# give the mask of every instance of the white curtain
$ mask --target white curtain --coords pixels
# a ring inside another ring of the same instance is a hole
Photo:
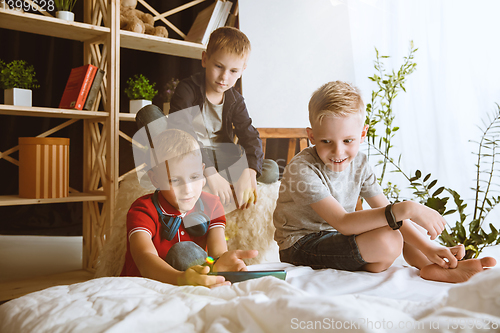
[[[316,77],[320,77],[324,82],[337,79],[353,81],[362,91],[367,103],[376,85],[367,78],[374,74],[375,46],[382,55],[391,56],[385,61],[387,70],[399,68],[408,52],[410,39],[418,49],[415,55],[417,70],[407,78],[406,93],[400,92],[394,106],[396,124],[400,129],[393,141],[393,156],[402,155],[402,167],[408,174],[418,169],[438,179],[440,185],[455,189],[472,207],[476,157],[472,153],[478,146],[469,140],[479,140],[480,132],[477,127],[500,103],[500,0],[326,0],[240,0],[240,27],[250,38],[253,48],[248,67],[243,76],[243,94],[247,101],[250,113],[260,127],[305,127],[304,116],[311,92],[319,86]],[[274,100],[295,101],[299,108],[280,108],[275,103],[264,98],[271,89]],[[312,13],[316,11],[341,14],[343,18],[319,21]],[[293,51],[277,59],[270,56],[264,58],[260,56],[264,51],[267,55],[287,49],[294,45]],[[341,55],[332,52],[327,58],[321,49],[333,47],[342,50]],[[500,227],[499,208],[488,221]],[[298,85],[309,94],[294,94],[293,85]],[[343,69],[339,70],[339,62],[352,56]],[[316,53],[308,47],[316,37]],[[269,114],[275,115],[282,122],[269,121]],[[285,34],[287,27],[295,27],[293,35]],[[295,13],[294,20],[289,20],[290,13]],[[318,26],[318,22],[324,23],[324,30]],[[331,35],[327,37],[321,31],[328,31]],[[311,57],[315,53],[322,55],[317,58]],[[325,70],[318,73],[318,65]],[[308,56],[306,60],[302,55],[305,51]],[[399,180],[400,187],[407,185]],[[348,69],[353,63],[353,73]],[[273,43],[265,42],[274,37]],[[273,13],[272,18],[266,13]]]
[[[398,68],[407,54],[410,39],[418,49],[414,57],[418,69],[407,78],[407,93],[402,92],[395,100],[396,125],[401,127],[394,140],[394,152],[401,153],[403,170],[413,172],[418,169],[425,173],[430,173],[439,180],[439,185],[454,188],[472,207],[474,192],[469,189],[474,185],[476,156],[471,153],[477,150],[477,144],[469,142],[480,140],[480,132],[477,127],[487,115],[496,109],[495,103],[500,103],[500,41],[500,22],[497,16],[500,12],[500,1],[475,1],[457,0],[442,1],[424,0],[406,1],[386,0],[362,1],[348,1],[356,78],[356,84],[365,92],[365,99],[370,99],[369,94],[376,86],[365,78],[373,72],[374,46],[384,55],[389,55],[388,68]]]

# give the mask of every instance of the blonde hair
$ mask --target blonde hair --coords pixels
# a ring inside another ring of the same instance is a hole
[[[360,90],[353,85],[342,81],[333,81],[323,85],[313,93],[308,105],[309,113],[309,118],[311,126],[317,121],[321,122],[324,116],[343,117],[355,114],[359,114],[364,124],[365,109]]]
[[[158,164],[179,157],[184,157],[189,154],[195,154],[193,155],[201,154],[200,147],[196,139],[191,135],[181,130],[175,129],[168,129],[153,138],[154,149],[154,153],[156,156],[156,160],[154,156],[151,156],[151,165],[155,165],[157,160]]]
[[[225,50],[225,51],[236,55],[242,58],[247,57],[251,50],[251,45],[249,40],[245,34],[238,29],[233,27],[222,27],[213,31],[210,36],[206,51],[207,56],[209,57],[213,54],[219,50]]]

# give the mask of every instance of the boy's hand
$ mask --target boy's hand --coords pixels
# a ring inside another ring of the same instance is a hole
[[[222,204],[225,205],[230,203],[232,198],[232,191],[229,182],[225,179],[213,168],[212,172],[209,171],[206,177],[209,186],[214,195],[217,195],[220,199]]]
[[[207,266],[196,265],[189,268],[183,273],[183,275],[178,284],[181,285],[186,285],[203,286],[211,288],[221,286],[228,285],[232,284],[228,281],[227,282],[223,276],[207,275],[210,271],[210,268]]]
[[[465,254],[465,249],[463,245],[458,245],[450,248],[432,244],[429,248],[422,251],[427,257],[430,261],[444,268],[456,268],[459,260],[463,258]]]
[[[258,250],[234,250],[232,251],[228,251],[222,254],[215,264],[213,268],[214,272],[221,271],[246,271],[247,269],[246,265],[242,259],[249,258],[255,258],[258,254]]]
[[[251,204],[255,204],[257,201],[257,190],[256,171],[250,168],[246,168],[242,173],[240,177],[234,186],[238,208],[243,209],[249,208]]]
[[[421,204],[414,202],[410,201],[406,201],[397,204],[394,206],[403,204],[410,205],[411,212],[409,218],[413,221],[427,230],[427,233],[430,237],[433,240],[442,233],[444,229],[446,224],[446,220],[435,210]]]

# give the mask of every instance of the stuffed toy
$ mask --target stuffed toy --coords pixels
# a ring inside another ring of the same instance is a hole
[[[120,8],[120,27],[121,29],[138,33],[143,33],[161,37],[168,37],[168,32],[165,26],[154,26],[154,19],[151,14],[145,13],[139,10],[135,9],[137,5],[137,0],[125,0],[121,1]]]

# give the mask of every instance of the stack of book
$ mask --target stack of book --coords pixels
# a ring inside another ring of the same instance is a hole
[[[92,110],[94,104],[97,98],[105,71],[93,65],[89,64],[72,69],[59,105],[59,108],[67,109]]]
[[[237,12],[237,4],[231,13],[233,2],[225,0],[218,0],[198,14],[193,24],[186,37],[187,41],[198,43],[205,45],[207,44],[211,33],[218,28],[227,25],[233,26]]]

